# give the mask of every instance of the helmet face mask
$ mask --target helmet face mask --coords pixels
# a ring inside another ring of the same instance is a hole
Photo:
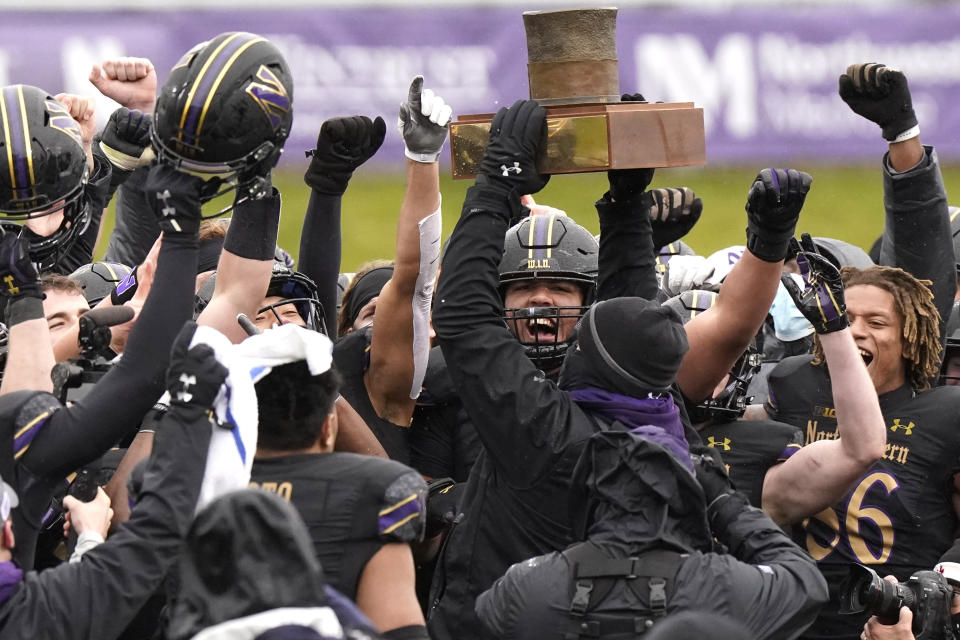
[[[189,51],[173,68],[157,99],[155,124],[150,136],[158,160],[180,171],[208,179],[208,186],[202,195],[204,202],[236,189],[239,198],[258,198],[267,195],[269,183],[265,176],[277,162],[292,125],[293,82],[288,65],[277,48],[266,39],[251,33],[233,32],[221,34]]]
[[[89,226],[90,214],[86,205],[85,190],[89,172],[79,124],[72,118],[66,108],[43,90],[25,85],[12,85],[0,89],[0,226],[4,233],[13,233],[29,238],[31,258],[45,270],[51,268]],[[44,236],[17,223],[58,215],[62,214],[56,229]]]
[[[276,297],[280,299],[259,309],[258,317],[264,314],[270,314],[277,325],[288,323],[282,318],[283,307],[293,305],[306,328],[328,335],[324,317],[324,310],[318,299],[318,291],[314,282],[308,277],[300,272],[294,271],[279,263],[275,263],[273,274],[267,292],[266,298]]]
[[[507,231],[499,270],[501,295],[506,303],[511,285],[524,282],[549,285],[550,282],[563,282],[578,287],[581,293],[579,304],[548,306],[511,306],[504,309],[504,319],[525,349],[528,356],[540,370],[550,372],[559,369],[567,349],[573,338],[573,326],[595,300],[599,245],[596,239],[584,228],[568,217],[552,213],[527,217]],[[529,323],[530,331],[523,331],[520,325],[524,322]],[[521,336],[528,332],[533,338],[526,340]],[[557,296],[559,303],[568,296]]]

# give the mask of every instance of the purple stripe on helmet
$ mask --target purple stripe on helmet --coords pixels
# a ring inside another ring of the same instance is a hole
[[[212,86],[223,67],[233,54],[248,41],[257,37],[251,33],[236,37],[219,52],[208,68],[198,87],[188,108],[188,117],[183,131],[184,137],[189,137],[188,144],[195,144],[196,130],[202,110]]]
[[[9,135],[10,139],[6,142],[11,145],[13,165],[16,183],[14,187],[17,191],[17,197],[29,197],[28,190],[30,186],[28,170],[28,161],[26,147],[26,142],[23,132],[23,123],[18,94],[18,86],[13,86],[3,89],[3,95],[8,121]]]
[[[379,524],[379,530],[381,534],[385,532],[411,516],[419,514],[422,509],[420,500],[415,498],[384,515],[379,516],[378,522]]]
[[[39,421],[29,429],[14,439],[13,450],[15,454],[29,446],[49,419],[49,415],[47,417]]]
[[[536,247],[533,255],[535,259],[541,259],[546,257],[546,239],[551,216],[541,215],[534,215],[532,218],[532,224],[534,224],[534,246]]]

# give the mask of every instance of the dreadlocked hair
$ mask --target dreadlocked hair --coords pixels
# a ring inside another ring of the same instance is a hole
[[[896,310],[902,324],[902,356],[907,362],[907,380],[916,392],[928,389],[939,372],[941,347],[940,340],[940,314],[935,306],[930,280],[922,280],[899,268],[880,266],[873,266],[863,270],[849,266],[841,268],[841,275],[845,290],[860,285],[875,286],[889,292],[894,299]],[[815,338],[813,364],[821,364],[825,360],[819,339]]]

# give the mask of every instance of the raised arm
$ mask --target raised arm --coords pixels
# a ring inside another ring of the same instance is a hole
[[[487,453],[506,477],[519,484],[535,478],[554,462],[548,452],[561,453],[569,436],[564,431],[571,408],[570,397],[545,380],[503,320],[503,302],[499,294],[499,268],[507,228],[521,216],[521,195],[538,193],[550,177],[538,174],[534,161],[545,126],[545,111],[533,101],[518,101],[509,109],[501,109],[493,120],[489,143],[475,185],[469,187],[460,218],[445,251],[441,276],[432,319],[448,370]],[[539,446],[536,462],[531,459],[530,449]]]
[[[237,344],[248,336],[236,321],[238,313],[243,313],[252,318],[256,317],[267,291],[272,273],[281,207],[280,193],[274,187],[271,194],[261,199],[246,199],[236,204],[219,260],[214,295],[197,320],[199,324],[213,327]]]
[[[791,278],[784,278],[783,282],[798,308],[814,326],[829,369],[838,427],[838,439],[815,441],[802,448],[783,463],[770,468],[764,480],[762,499],[763,509],[778,525],[785,526],[798,522],[828,507],[846,494],[852,485],[883,455],[886,429],[875,389],[855,343],[845,310],[844,293],[839,271],[818,253],[809,234],[803,234],[802,249],[796,257],[806,286],[802,292]]]
[[[945,339],[944,328],[953,304],[957,282],[946,194],[935,152],[932,147],[924,147],[920,142],[919,127],[906,77],[901,71],[877,63],[851,64],[839,80],[839,94],[854,113],[877,124],[890,147],[883,161],[885,222],[880,255],[880,265],[900,267],[918,278],[931,280],[934,300],[941,317],[941,338]]]
[[[313,280],[318,288],[318,298],[323,308],[325,324],[328,332],[335,334],[337,315],[336,307],[341,256],[341,200],[354,170],[375,154],[383,142],[386,127],[382,118],[371,119],[365,116],[354,116],[326,120],[321,127],[315,149],[306,153],[313,157],[303,179],[312,190],[301,233],[298,270]]]
[[[365,375],[365,383],[372,405],[380,417],[399,425],[409,425],[425,371],[429,349],[429,315],[435,278],[439,264],[439,248],[441,227],[438,158],[449,127],[451,108],[429,90],[422,90],[423,78],[417,75],[410,87],[407,100],[400,108],[399,124],[406,148],[407,186],[397,225],[397,239],[393,277],[382,287],[377,305],[378,322],[374,321],[370,351],[370,365]]]
[[[55,363],[48,328],[43,309],[43,294],[39,286],[37,273],[28,253],[28,244],[26,240],[12,234],[5,234],[0,239],[0,299],[6,306],[5,318],[9,333],[9,344],[5,370],[0,388],[0,395],[22,390],[53,391],[50,373]]]
[[[706,399],[740,356],[763,324],[778,289],[783,261],[812,179],[808,174],[790,169],[764,169],[756,178],[749,192],[746,207],[748,220],[747,235],[747,250],[724,280],[716,303],[710,310],[693,318],[686,326],[690,348],[677,375],[677,383],[687,399],[695,403]]]

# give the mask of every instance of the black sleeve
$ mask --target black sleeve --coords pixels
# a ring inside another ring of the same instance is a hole
[[[549,470],[573,440],[590,436],[574,430],[591,430],[587,420],[572,420],[573,402],[534,366],[502,318],[503,304],[498,292],[498,269],[509,219],[520,211],[519,195],[505,193],[496,185],[475,185],[468,190],[462,213],[445,252],[433,314],[434,327],[452,380],[491,460],[514,486],[530,486]]]
[[[156,590],[178,558],[179,549],[192,519],[204,472],[211,430],[209,419],[203,415],[197,423],[184,423],[175,411],[167,414],[161,423],[137,504],[128,520],[107,541],[85,554],[79,563],[62,565],[38,574],[31,573],[6,604],[0,618],[0,637],[81,639],[117,637]]]
[[[935,304],[940,314],[941,341],[945,340],[944,328],[954,301],[957,278],[946,194],[935,150],[926,145],[924,157],[917,166],[905,172],[895,173],[891,171],[887,157],[883,159],[884,186],[885,225],[881,247],[880,265],[900,267],[918,278],[931,280]]]
[[[91,262],[99,233],[104,208],[107,206],[111,174],[111,165],[104,158],[94,155],[94,169],[89,179],[84,192],[86,203],[90,218],[88,226],[78,237],[67,253],[60,257],[57,262],[57,272],[65,274],[71,273],[81,266]]]
[[[658,290],[656,275],[656,258],[653,245],[651,224],[647,213],[640,205],[640,197],[630,201],[612,202],[608,194],[595,203],[599,216],[600,228],[598,283],[598,301],[627,296],[635,296],[656,301]]]
[[[61,477],[100,456],[126,433],[136,428],[144,415],[164,391],[164,374],[168,365],[170,347],[183,324],[192,314],[198,243],[195,236],[185,237],[178,234],[170,234],[164,238],[158,259],[158,265],[153,285],[139,318],[132,329],[123,356],[87,395],[72,405],[53,414],[20,460],[36,475]]]
[[[323,309],[324,319],[328,332],[334,332],[337,325],[337,304],[338,282],[341,259],[341,230],[340,225],[342,196],[326,194],[312,190],[302,229],[300,242],[298,270],[314,281],[318,288],[318,297]]]
[[[814,620],[822,604],[826,602],[828,595],[826,583],[812,558],[792,541],[761,510],[745,505],[742,511],[717,538],[731,548],[731,555],[708,554],[692,556],[681,568],[677,578],[678,588],[668,607],[668,612],[691,610],[719,613],[740,621],[752,633],[750,637],[787,639],[799,636]]]
[[[115,225],[109,241],[104,260],[121,263],[132,267],[142,263],[160,233],[159,227],[143,188],[150,167],[136,169],[132,174],[117,190]]]

